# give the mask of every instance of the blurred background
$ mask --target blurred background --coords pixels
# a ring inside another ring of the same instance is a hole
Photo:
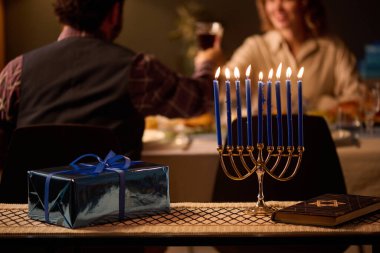
[[[124,19],[124,28],[117,42],[134,50],[154,54],[163,62],[172,68],[184,74],[191,73],[191,56],[194,43],[189,35],[191,35],[190,26],[194,23],[194,18],[220,21],[224,27],[224,36],[222,46],[227,58],[232,54],[233,50],[239,46],[248,35],[259,32],[259,24],[254,0],[241,0],[237,1],[221,0],[209,0],[205,1],[197,0],[126,0]],[[60,26],[53,13],[52,4],[55,0],[0,0],[0,54],[1,66],[16,56],[34,48],[39,47],[55,40],[60,32]],[[364,59],[364,45],[380,41],[380,24],[379,20],[380,0],[325,0],[330,31],[343,39],[359,60]]]

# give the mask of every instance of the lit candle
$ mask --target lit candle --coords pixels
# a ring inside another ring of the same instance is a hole
[[[221,127],[220,117],[219,100],[219,87],[218,80],[217,80],[220,74],[220,68],[219,66],[216,72],[215,77],[215,78],[213,82],[214,94],[214,100],[215,116],[216,126],[217,142],[218,146],[222,146]]]
[[[231,146],[232,144],[232,136],[231,111],[231,107],[230,88],[230,71],[227,67],[225,70],[225,75],[226,79],[225,83],[226,87],[226,99],[227,117],[227,146]]]
[[[247,119],[247,144],[248,146],[252,146],[253,141],[252,138],[252,117],[251,98],[251,82],[250,77],[249,79],[251,69],[251,65],[249,65],[246,71],[246,78],[245,82],[246,86],[246,99]]]
[[[270,69],[269,76],[268,74],[267,89],[267,136],[268,146],[272,146],[273,145],[272,126],[272,113],[271,91],[272,81],[273,73],[273,69]]]
[[[304,67],[302,67],[299,71],[297,76],[298,78],[298,83],[297,81],[298,89],[298,145],[300,146],[304,146],[303,137],[303,110],[302,91],[302,78],[304,70]]]
[[[290,67],[288,67],[286,73],[286,85],[287,103],[287,118],[288,136],[288,146],[293,146],[293,130],[292,115],[292,111],[291,88],[291,83],[290,79],[292,72]]]
[[[236,89],[236,98],[237,108],[236,106],[237,112],[237,144],[238,146],[242,146],[242,119],[241,104],[240,85],[240,75],[239,71],[237,67],[234,68],[234,73]]]
[[[263,77],[263,72],[261,72],[259,73],[258,90],[258,143],[262,144],[263,142],[263,135],[262,137],[263,131],[263,107],[262,109],[264,97],[263,96],[263,81],[262,83]]]
[[[276,74],[276,79],[277,79],[275,84],[276,94],[277,115],[277,122],[278,142],[278,146],[283,146],[283,138],[282,133],[283,135],[282,122],[282,116],[281,99],[280,80],[282,67],[282,63],[281,62],[277,69]]]

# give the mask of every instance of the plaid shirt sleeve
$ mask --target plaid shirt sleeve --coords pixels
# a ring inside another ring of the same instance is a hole
[[[157,60],[150,55],[139,54],[135,58],[132,64],[130,75],[130,92],[132,101],[136,109],[145,116],[158,114],[170,117],[190,117],[205,112],[211,108],[212,93],[212,70],[213,64],[210,62],[205,62],[196,67],[193,77],[184,77],[170,70]],[[19,56],[9,63],[0,74],[0,123],[16,123],[18,108],[20,100],[20,90],[22,66],[22,56]]]
[[[1,71],[0,76],[0,175],[4,167],[4,163],[10,138],[10,134],[15,126],[16,122],[18,109],[20,93],[21,74],[22,62],[22,56],[19,56],[7,64],[5,68]]]
[[[0,74],[0,123],[16,123],[18,109],[20,98],[20,87],[21,81],[22,63],[23,57],[19,56],[7,64]]]
[[[196,67],[193,77],[184,77],[170,70],[156,59],[151,56],[143,54],[138,54],[133,61],[130,74],[130,95],[135,108],[145,116],[158,114],[169,117],[190,117],[205,112],[211,108],[212,92],[212,70],[213,64],[210,62],[205,62]]]

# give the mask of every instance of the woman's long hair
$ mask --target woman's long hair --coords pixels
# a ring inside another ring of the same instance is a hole
[[[304,27],[306,27],[308,33],[314,36],[320,36],[326,33],[327,28],[326,25],[326,18],[325,9],[321,1],[322,0],[298,0],[301,4],[303,9],[304,19]],[[274,28],[267,15],[265,9],[265,0],[256,0],[256,3],[261,24],[261,30],[264,32],[275,29]]]

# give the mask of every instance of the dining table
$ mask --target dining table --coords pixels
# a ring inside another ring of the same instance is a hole
[[[345,145],[337,146],[337,151],[339,156],[348,193],[360,195],[376,196],[380,196],[380,128],[376,128],[373,133],[359,132],[355,138],[353,145]]]
[[[147,143],[142,153],[142,159],[146,161],[168,165],[170,169],[170,189],[172,202],[207,202],[211,201],[212,193],[219,160],[216,137],[215,133],[196,133],[194,134],[189,134],[187,142],[182,141],[179,146],[174,137],[173,141],[166,141],[162,143]],[[376,128],[373,133],[368,133],[362,130],[338,138],[332,130],[332,135],[335,142],[347,189],[347,193],[351,194],[373,196],[380,196],[380,128]]]
[[[180,203],[171,203],[171,212],[133,218],[114,222],[72,229],[49,224],[28,218],[28,204],[8,204],[0,203],[0,250],[11,250],[20,246],[30,249],[47,249],[51,251],[69,246],[73,248],[107,246],[187,246],[191,245],[208,246],[237,246],[259,246],[268,247],[292,245],[310,247],[314,245],[335,246],[351,244],[362,245],[371,245],[372,253],[379,253],[380,231],[380,211],[366,215],[334,227],[328,227],[288,224],[273,221],[270,216],[257,216],[247,213],[246,210],[253,207],[255,203],[199,203],[184,202]],[[298,202],[292,201],[268,201],[267,204],[273,208],[280,209]]]
[[[268,216],[247,215],[246,209],[254,207],[255,203],[211,203],[212,192],[218,165],[218,155],[215,133],[178,133],[169,135],[165,134],[153,142],[146,142],[141,156],[144,161],[169,165],[169,173],[171,209],[168,213],[146,216],[115,222],[75,229],[69,229],[33,220],[28,217],[28,205],[0,203],[0,249],[11,249],[16,245],[22,245],[33,248],[46,247],[50,249],[67,245],[74,247],[115,245],[124,246],[136,245],[153,246],[218,246],[222,245],[257,246],[269,247],[295,244],[305,246],[322,244],[327,245],[353,245],[370,246],[370,252],[380,253],[380,211],[356,219],[335,227],[325,227],[290,224],[275,222]],[[362,195],[380,196],[380,175],[379,171],[380,155],[378,148],[380,144],[380,128],[373,133],[356,133],[344,139],[340,138],[336,139],[336,145],[348,193]],[[267,201],[266,203],[273,208],[280,209],[296,203],[295,201]]]

